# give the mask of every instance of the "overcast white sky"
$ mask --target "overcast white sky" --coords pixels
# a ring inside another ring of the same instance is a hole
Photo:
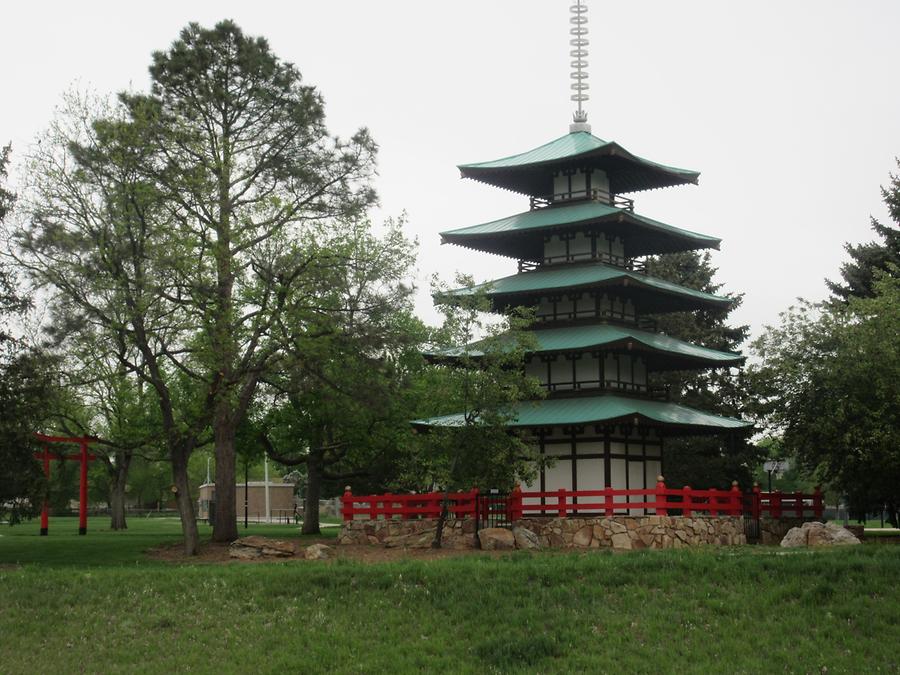
[[[870,241],[869,214],[886,219],[879,191],[900,152],[900,4],[897,0],[610,1],[590,0],[590,120],[594,134],[652,160],[701,171],[700,185],[633,194],[637,212],[684,228],[722,237],[722,250],[713,254],[724,289],[747,294],[736,320],[751,324],[755,336],[797,297],[824,298],[824,276],[836,277],[844,241]],[[293,63],[324,94],[331,131],[347,136],[360,126],[369,126],[380,145],[380,217],[408,212],[410,231],[420,239],[418,310],[425,319],[433,320],[427,280],[434,271],[447,278],[460,269],[483,279],[514,273],[515,261],[439,245],[438,231],[485,222],[526,209],[528,199],[459,178],[456,164],[497,158],[532,148],[567,132],[573,105],[569,102],[568,0],[343,1],[313,2],[40,2],[5,4],[0,45],[0,144],[11,140],[19,157],[49,120],[63,92],[74,84],[101,92],[147,88],[150,52],[167,47],[189,20],[207,25],[232,17],[249,33],[267,37],[278,56]]]

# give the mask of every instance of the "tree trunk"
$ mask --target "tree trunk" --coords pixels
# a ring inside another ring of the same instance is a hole
[[[111,481],[110,500],[110,512],[111,518],[110,529],[115,531],[127,529],[125,510],[125,500],[128,471],[131,457],[123,453],[117,453],[113,476]]]
[[[316,453],[311,451],[307,459],[307,478],[306,491],[304,499],[304,509],[303,522],[301,534],[320,534],[320,527],[319,504],[323,469],[320,456]]]
[[[449,489],[444,491],[441,504],[441,511],[436,525],[435,536],[431,544],[431,548],[436,549],[440,549],[442,546],[442,538],[444,526],[449,512]]]
[[[238,538],[236,499],[236,465],[235,442],[235,425],[227,418],[228,412],[219,410],[214,421],[215,465],[215,521],[212,538],[214,542],[231,542]],[[223,407],[228,404],[222,400],[218,406]]]
[[[184,538],[184,551],[186,556],[192,556],[198,554],[199,537],[194,508],[194,504],[190,491],[190,484],[188,474],[188,462],[189,452],[179,450],[172,452],[172,462],[173,480],[176,490],[176,500],[179,510]]]
[[[450,479],[443,492],[441,506],[441,511],[436,526],[435,537],[430,546],[435,549],[440,549],[442,546],[442,536],[445,523],[449,513],[450,491],[450,484],[455,476],[457,466],[460,453],[457,448],[453,453],[449,470],[449,475]]]

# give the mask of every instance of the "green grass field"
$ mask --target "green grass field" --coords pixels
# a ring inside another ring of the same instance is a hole
[[[126,533],[105,532],[93,522],[88,537],[76,537],[74,523],[52,521],[50,538],[37,537],[37,524],[0,529],[0,663],[1,673],[110,672],[339,672],[344,673],[483,672],[727,672],[866,673],[898,671],[900,546],[870,545],[840,550],[792,553],[757,547],[624,554],[518,553],[499,558],[477,555],[436,560],[369,564],[348,561],[235,564],[183,564],[150,560],[142,553],[149,548],[178,541],[178,521],[132,521]],[[296,537],[296,526],[251,526],[249,533]]]

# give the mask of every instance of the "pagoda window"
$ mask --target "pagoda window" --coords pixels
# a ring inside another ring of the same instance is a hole
[[[568,240],[568,255],[567,260],[571,261],[586,260],[592,258],[592,244],[591,237],[587,236],[584,232],[577,232]]]
[[[612,304],[610,299],[608,295],[605,293],[600,296],[598,309],[599,311],[599,316],[606,317],[610,316]]]
[[[610,253],[613,264],[622,265],[625,263],[625,258],[624,243],[620,237],[614,237],[610,243],[611,247]]]
[[[570,197],[573,199],[583,199],[588,197],[591,186],[591,174],[589,171],[579,170],[570,176]]]
[[[571,191],[570,184],[570,177],[567,173],[559,172],[554,174],[553,182],[554,186],[552,200],[555,201],[568,199]]]
[[[604,359],[603,379],[606,387],[613,387],[619,380],[618,365],[618,360],[615,354],[607,353]]]
[[[575,361],[575,379],[578,388],[595,388],[599,386],[601,379],[599,369],[599,362],[596,356],[592,354],[585,354],[579,359]]]
[[[568,255],[568,237],[564,234],[556,234],[545,238],[544,249],[544,260],[545,264],[552,264],[555,262],[561,262],[566,260]]]
[[[623,301],[619,298],[616,297],[612,299],[611,306],[611,316],[618,318],[624,318],[624,305]]]
[[[540,297],[535,316],[537,320],[548,321],[555,319],[555,302],[550,298]]]
[[[633,359],[633,380],[636,385],[643,387],[647,387],[647,377],[646,366],[642,358]]]
[[[578,318],[594,317],[596,314],[596,302],[595,297],[593,294],[585,292],[578,296],[575,315]]]
[[[630,385],[633,383],[633,362],[631,358],[627,356],[618,356],[619,370],[619,382],[623,384],[625,389],[631,389]]]
[[[591,183],[590,188],[592,192],[592,198],[598,201],[610,204],[612,203],[608,176],[603,170],[594,170],[590,176]]]
[[[610,238],[606,235],[601,233],[596,236],[596,249],[597,257],[602,260],[609,260],[612,252]]]
[[[604,172],[593,172],[579,169],[577,170],[565,170],[553,173],[553,190],[552,201],[556,202],[576,199],[597,198],[598,194],[604,197],[603,201],[608,201],[608,180]]]
[[[532,358],[525,364],[525,372],[527,376],[537,378],[541,386],[547,386],[549,374],[548,364],[537,358]]]
[[[551,363],[549,384],[551,390],[569,390],[574,388],[572,369],[572,363],[566,358],[559,356]]]

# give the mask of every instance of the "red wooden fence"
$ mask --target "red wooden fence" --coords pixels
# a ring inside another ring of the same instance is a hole
[[[764,515],[774,518],[790,517],[803,518],[812,516],[817,519],[821,519],[823,514],[823,498],[820,488],[817,486],[812,494],[805,494],[801,492],[783,492],[779,491],[767,492],[761,492],[759,486],[755,485],[750,496],[749,515],[757,519]]]
[[[771,492],[761,492],[757,485],[746,496],[734,482],[730,490],[699,490],[686,486],[680,489],[669,488],[660,480],[655,488],[626,490],[615,489],[587,490],[523,491],[517,488],[507,497],[509,520],[514,521],[526,517],[564,517],[601,514],[606,516],[627,515],[635,511],[658,515],[750,516],[757,519],[762,516],[822,519],[823,507],[822,496],[818,486],[812,494]],[[348,487],[342,498],[343,520],[365,519],[369,520],[398,518],[402,519],[435,518],[440,515],[443,493],[365,495],[353,495]],[[476,517],[479,491],[474,489],[468,492],[450,494],[449,514],[455,518]]]
[[[442,502],[444,495],[440,492],[417,494],[390,494],[361,496],[353,495],[348,488],[342,498],[342,512],[344,521],[354,520],[356,515],[374,521],[380,516],[386,519],[397,517],[405,520],[419,518],[436,518],[440,516]],[[478,489],[474,489],[465,493],[450,493],[449,498],[450,502],[448,510],[452,518],[475,517]]]

